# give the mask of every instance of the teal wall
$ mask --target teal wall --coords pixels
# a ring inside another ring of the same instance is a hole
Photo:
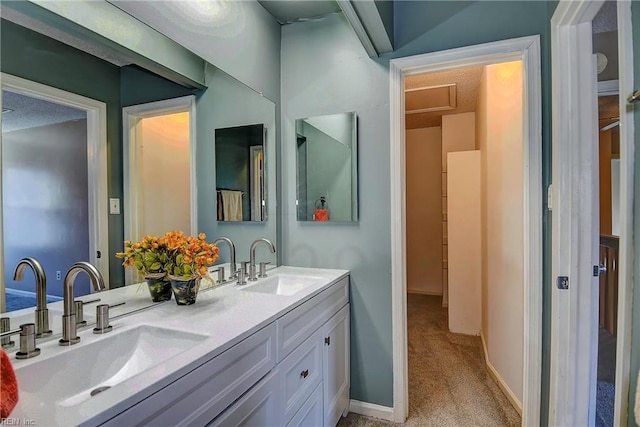
[[[208,88],[196,97],[197,169],[198,229],[211,238],[224,236],[232,239],[236,247],[238,261],[248,260],[250,245],[256,238],[265,237],[277,245],[278,241],[277,230],[278,226],[276,188],[276,145],[277,137],[275,104],[219,69],[208,67],[206,80]],[[265,158],[267,219],[263,222],[218,222],[216,209],[215,142],[215,129],[263,123],[266,129],[265,140]],[[267,251],[259,250],[258,255],[259,261],[271,262],[276,265],[276,255],[272,255]],[[229,261],[229,250],[225,247],[220,248],[220,262]]]
[[[0,27],[1,44],[0,71],[6,73],[107,103],[107,151],[108,173],[108,197],[123,198],[122,149],[122,107],[131,105],[197,93],[134,66],[119,67],[52,39],[2,19]],[[124,228],[122,215],[109,215],[109,247],[111,288],[124,285],[124,273],[119,259],[115,258],[115,253],[122,250]]]
[[[120,68],[120,92],[121,106],[124,107],[145,103],[185,96],[199,94],[201,90],[187,88],[169,81],[164,78],[157,75],[135,65],[128,65]]]
[[[389,59],[512,38],[540,34],[542,47],[544,189],[550,179],[550,74],[549,19],[553,9],[545,2],[409,2],[396,2],[394,11],[396,51],[374,60],[369,59],[346,21],[339,15],[327,17],[322,20],[291,24],[282,28],[281,102],[282,110],[282,206],[283,260],[284,264],[351,269],[352,332],[351,399],[387,406],[393,405],[391,294],[390,213],[388,205],[390,192],[389,149]],[[295,118],[355,110],[359,118],[359,183],[360,221],[354,224],[305,224],[295,221]],[[545,317],[550,306],[548,263],[546,259]],[[548,249],[550,223],[546,208],[542,213],[545,227],[545,245]],[[545,349],[544,360],[548,361],[549,329],[544,334]],[[548,387],[543,392],[543,402],[548,394]]]
[[[640,254],[640,213],[640,172],[638,168],[640,164],[640,150],[638,145],[640,141],[640,105],[637,101],[634,105],[635,147],[634,203],[633,210],[634,214],[633,218],[634,265],[633,278],[634,282],[632,323],[631,356],[630,366],[628,426],[632,427],[636,426],[635,400],[637,396],[636,390],[640,368],[640,291],[640,261],[637,254]],[[634,0],[631,7],[632,9],[634,70],[634,90],[640,89],[640,2]],[[627,94],[620,94],[627,97]]]

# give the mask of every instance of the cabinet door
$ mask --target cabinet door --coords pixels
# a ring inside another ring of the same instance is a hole
[[[278,384],[279,378],[278,368],[276,368],[217,418],[207,425],[212,426],[236,427],[240,426],[247,427],[253,426],[257,427],[282,425],[281,419],[279,401],[280,397]]]
[[[322,384],[319,384],[307,400],[287,425],[287,427],[317,427],[323,425]]]
[[[323,349],[323,397],[325,409],[324,414],[324,426],[335,427],[342,413],[348,409],[349,403],[350,371],[350,345],[349,304],[347,304],[327,322],[322,327],[324,344]]]

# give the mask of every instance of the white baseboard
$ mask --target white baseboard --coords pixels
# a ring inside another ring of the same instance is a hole
[[[428,295],[437,296],[442,296],[442,292],[440,291],[434,291],[411,288],[407,288],[407,293],[416,294]]]
[[[381,419],[394,422],[394,410],[392,407],[388,407],[370,403],[354,400],[350,400],[350,404],[349,411],[355,413],[362,415]]]
[[[522,404],[511,390],[504,380],[498,372],[494,367],[489,360],[487,347],[483,332],[481,330],[480,335],[484,352],[484,357],[487,367],[492,378],[496,381],[498,385],[514,408],[518,411],[521,417],[522,415]]]

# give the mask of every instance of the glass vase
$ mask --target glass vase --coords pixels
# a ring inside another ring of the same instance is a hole
[[[177,276],[169,276],[175,300],[178,305],[190,305],[195,303],[198,290],[200,285],[201,277],[184,278]]]
[[[158,273],[156,274],[149,274],[145,276],[150,295],[153,302],[157,302],[166,301],[171,299],[172,291],[172,287],[170,282],[167,277],[166,273]]]

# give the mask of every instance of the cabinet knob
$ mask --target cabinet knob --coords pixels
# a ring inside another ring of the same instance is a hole
[[[308,369],[303,371],[302,371],[300,375],[304,378],[307,378],[308,374],[309,376],[309,371]]]
[[[330,337],[326,337],[325,340],[324,339],[326,345],[330,345]]]

